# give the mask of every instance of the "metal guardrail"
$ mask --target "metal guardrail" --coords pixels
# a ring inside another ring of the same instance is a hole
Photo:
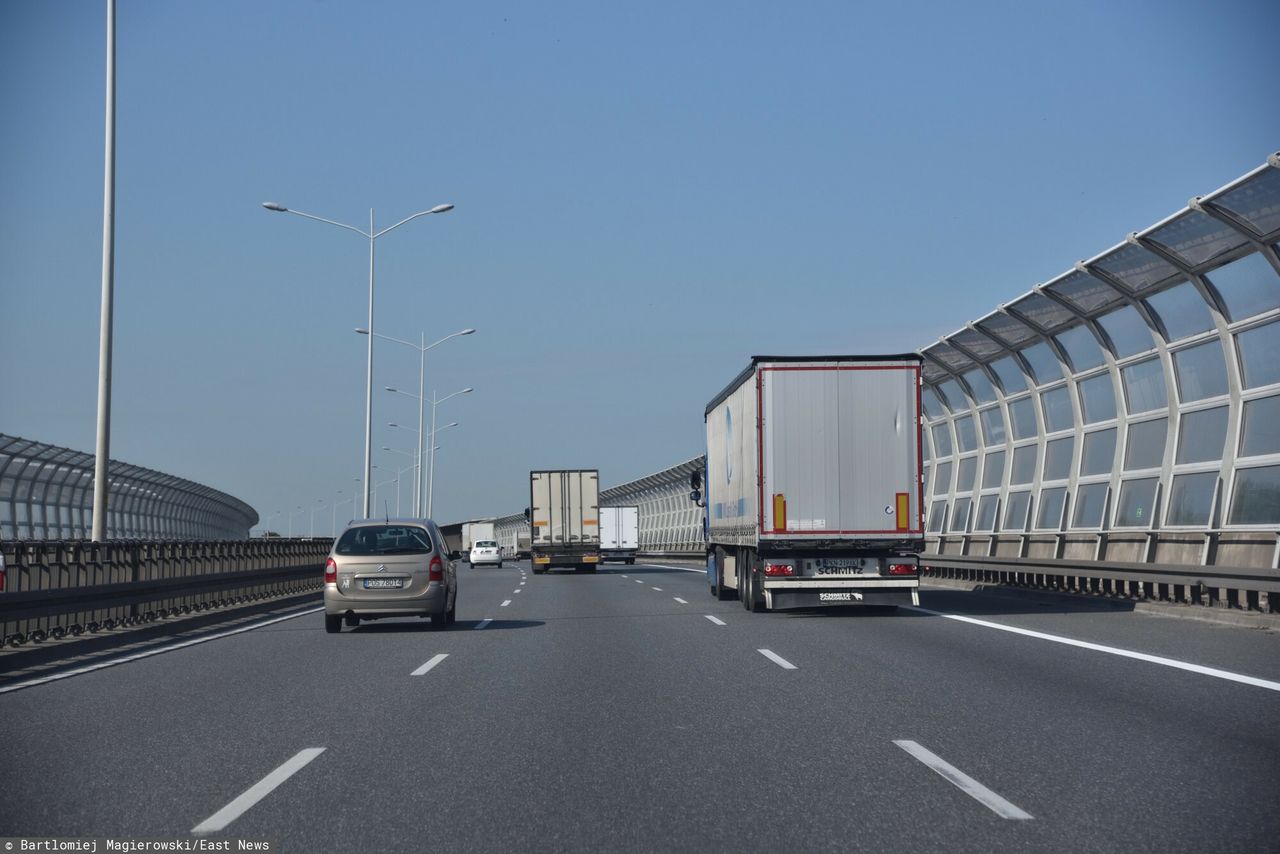
[[[7,570],[4,589],[0,594],[0,642],[16,644],[150,622],[165,617],[320,590],[322,583],[322,563],[333,541],[326,539],[266,539],[246,541],[181,542],[129,541],[92,542],[24,541],[0,543]]]
[[[922,577],[932,577],[1143,600],[1174,602],[1268,613],[1280,613],[1280,571],[1268,568],[1158,564],[1056,559],[1035,559],[937,554],[921,554]]]

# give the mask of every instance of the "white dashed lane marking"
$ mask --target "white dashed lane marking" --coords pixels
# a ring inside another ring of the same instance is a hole
[[[673,597],[676,602],[683,604],[687,604],[689,603],[685,600],[679,597]]]
[[[485,618],[478,623],[474,628],[475,630],[479,630],[483,629],[492,622],[491,618]]]
[[[718,626],[724,626],[727,624],[725,622],[712,615],[705,615],[705,618],[714,624]]]
[[[1031,820],[1032,816],[917,743],[910,740],[894,740],[894,743],[965,793],[1003,818],[1018,820]]]
[[[259,781],[220,810],[193,828],[191,832],[196,835],[203,835],[221,831],[292,776],[324,752],[325,747],[304,749]]]
[[[501,603],[500,607],[506,607],[510,605],[512,600],[508,599],[506,600],[505,600]]]
[[[442,653],[434,656],[429,660],[411,673],[412,676],[422,676],[428,672],[448,657],[448,654]]]
[[[758,652],[781,667],[788,670],[793,670],[798,669],[797,667],[770,650],[766,649],[758,649]]]

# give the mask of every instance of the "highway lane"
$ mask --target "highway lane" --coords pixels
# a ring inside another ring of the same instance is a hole
[[[7,759],[0,766],[0,833],[186,835],[302,751],[323,748],[215,835],[268,838],[297,851],[374,847],[408,851],[440,846],[471,850],[765,850],[785,845],[828,850],[1266,850],[1280,827],[1267,795],[1280,784],[1279,692],[921,614],[752,614],[707,595],[705,575],[668,568],[610,565],[598,575],[535,575],[511,566],[462,571],[458,627],[446,633],[426,632],[414,621],[381,622],[326,637],[318,614],[1,697]],[[1041,607],[1032,600],[938,589],[923,596],[927,607],[1276,679],[1277,634],[1090,608]],[[1032,818],[1007,819],[936,772],[896,741],[917,744]]]

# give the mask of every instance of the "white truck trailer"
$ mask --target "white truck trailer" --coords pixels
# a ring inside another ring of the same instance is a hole
[[[706,408],[706,473],[693,473],[691,499],[705,507],[708,576],[712,594],[722,599],[739,598],[748,611],[857,604],[893,607],[918,603],[918,555],[924,548],[920,399],[922,358],[915,354],[883,356],[757,357]]]
[[[639,506],[607,506],[600,508],[599,520],[601,561],[610,560],[619,560],[629,564],[634,564],[639,544]]]
[[[530,473],[530,506],[528,511],[531,528],[530,549],[534,574],[540,574],[554,567],[568,567],[580,572],[585,571],[595,572],[600,559],[599,505],[599,478],[597,470],[535,470]]]

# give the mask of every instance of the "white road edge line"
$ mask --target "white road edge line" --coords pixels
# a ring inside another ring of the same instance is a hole
[[[474,630],[479,630],[483,629],[492,622],[492,618],[483,618],[474,628]]]
[[[696,568],[655,564],[643,564],[643,565],[652,567],[670,569],[703,574],[708,573],[706,567]]]
[[[1152,663],[1275,691],[1280,691],[1280,683],[1168,658],[1045,633],[959,615],[943,613],[915,606],[900,606],[915,611],[971,624],[1071,646]]]
[[[766,649],[758,649],[757,651],[764,656],[785,669],[792,670],[798,669],[797,667],[770,650]]]
[[[682,604],[687,604],[689,603],[685,600],[679,597],[673,597],[675,601],[676,601]]]
[[[326,748],[305,748],[236,798],[220,810],[192,829],[191,834],[204,835],[221,831],[292,776],[320,755]]]
[[[714,624],[720,626],[724,626],[727,624],[725,622],[712,615],[704,615],[706,619],[707,619]]]
[[[501,603],[500,607],[506,607],[510,605],[512,600],[508,599],[506,600],[505,600]]]
[[[429,660],[411,673],[410,676],[422,676],[432,669],[449,656],[445,653],[441,653],[434,656]]]
[[[17,683],[0,688],[0,694],[3,694],[67,678],[92,672],[109,667],[227,637],[298,617],[323,611],[323,606],[300,612],[270,619],[259,623],[181,642],[160,648],[148,650],[62,672]]]
[[[913,740],[894,740],[894,744],[898,746],[968,795],[1004,819],[1029,820],[1034,817],[967,775]]]

